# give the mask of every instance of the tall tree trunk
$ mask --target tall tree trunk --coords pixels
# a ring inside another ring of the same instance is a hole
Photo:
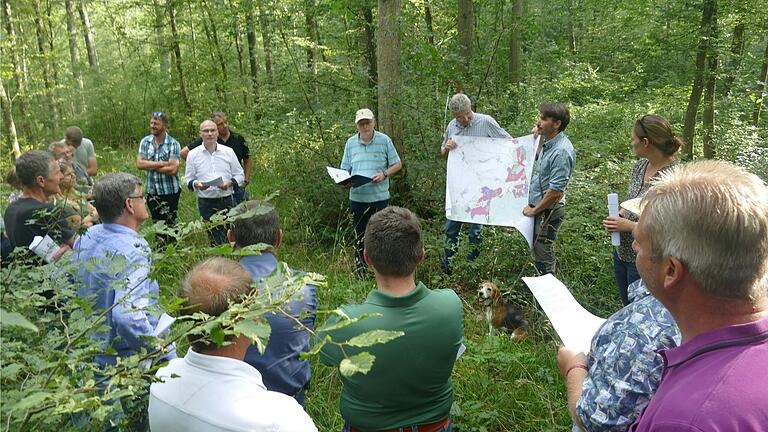
[[[367,83],[372,95],[376,93],[377,79],[378,72],[377,70],[376,39],[375,24],[373,20],[373,9],[374,5],[370,1],[361,2],[361,10],[362,16],[364,57],[367,64]],[[378,109],[378,102],[376,97],[371,97],[371,107],[375,113]]]
[[[568,14],[566,26],[567,28],[567,38],[569,47],[569,51],[573,54],[577,53],[576,52],[576,39],[574,29],[574,9],[573,0],[567,0],[567,10]]]
[[[259,19],[261,31],[264,54],[264,58],[265,70],[267,75],[267,79],[271,82],[272,76],[272,39],[271,18],[270,20],[268,9],[264,7],[265,0],[257,0],[258,5]]]
[[[38,54],[40,58],[43,74],[44,87],[46,88],[45,94],[50,112],[51,116],[48,125],[51,133],[56,130],[59,122],[59,110],[55,98],[54,91],[55,83],[53,80],[53,73],[49,58],[50,54],[46,49],[46,41],[47,37],[44,26],[42,13],[39,0],[35,0],[33,4],[35,13],[34,20]]]
[[[258,62],[257,43],[255,31],[255,21],[253,13],[253,3],[249,0],[247,3],[245,19],[246,17],[246,30],[248,45],[249,61],[251,81],[252,90],[255,97],[257,100],[259,98],[258,75]]]
[[[708,52],[707,70],[705,76],[704,93],[703,97],[704,101],[703,118],[703,136],[702,140],[703,146],[703,153],[705,158],[714,158],[716,151],[714,140],[714,98],[717,75],[718,55],[717,15],[717,4],[715,4],[713,13]]]
[[[429,3],[425,1],[424,8],[424,17],[427,33],[427,37],[429,44],[433,46],[435,45],[434,38],[433,20],[431,10]]]
[[[154,28],[155,32],[156,44],[159,50],[160,63],[164,77],[170,77],[171,71],[171,55],[166,41],[165,30],[165,10],[159,2],[159,0],[153,0],[154,16],[155,20]]]
[[[400,28],[400,0],[378,0],[377,62],[378,66],[378,99],[379,103],[378,124],[380,130],[391,138],[401,158],[405,157],[402,139],[402,131],[399,119],[400,96],[401,92]],[[395,182],[396,187],[400,191],[405,182]]]
[[[79,64],[79,54],[77,44],[77,31],[74,8],[73,7],[72,0],[65,0],[65,6],[67,17],[67,21],[68,39],[71,63],[72,74],[75,81],[80,92],[79,98],[80,100],[80,109],[84,109],[84,103],[83,92],[84,86]]]
[[[745,40],[744,38],[745,24],[739,17],[739,20],[735,26],[732,36],[730,59],[728,67],[729,69],[727,75],[724,80],[723,87],[724,94],[730,94],[741,63],[744,50]]]
[[[768,42],[767,40],[764,54],[763,63],[758,81],[758,85],[756,91],[756,96],[757,96],[754,109],[753,108],[752,122],[755,127],[759,125],[760,118],[766,95],[766,81],[768,81]]]
[[[78,9],[83,27],[83,34],[88,55],[89,64],[92,69],[98,72],[99,68],[99,64],[96,49],[92,26],[89,17],[88,12],[83,0],[79,0],[78,5]]]
[[[696,70],[693,84],[686,112],[683,134],[684,147],[683,152],[683,158],[690,160],[693,156],[693,143],[695,136],[695,130],[697,114],[703,90],[707,51],[708,51],[710,37],[712,33],[712,24],[716,9],[716,0],[704,0],[700,30],[701,33],[696,52]]]
[[[192,110],[191,104],[187,92],[183,69],[176,18],[173,0],[166,0],[166,6],[172,33],[171,44],[175,59],[175,64],[179,82],[180,91],[180,95],[187,114],[190,117],[186,120],[191,120]]]
[[[521,23],[523,12],[523,0],[513,0],[512,26],[510,34],[509,80],[514,84],[521,83],[521,71],[522,49],[521,43],[522,37],[522,23]]]
[[[16,128],[13,117],[11,102],[7,94],[2,80],[2,76],[0,76],[0,109],[2,109],[2,114],[4,129],[8,132],[3,134],[6,138],[14,158],[18,158],[21,154],[20,148],[17,136]]]
[[[9,48],[12,64],[13,75],[16,86],[16,93],[14,97],[18,102],[19,112],[22,120],[20,126],[23,136],[27,142],[33,142],[34,138],[32,128],[29,120],[29,113],[26,90],[27,86],[26,76],[24,73],[23,63],[26,62],[20,58],[19,51],[20,42],[17,38],[13,21],[13,13],[8,0],[2,0],[2,16],[9,44]],[[11,95],[9,94],[9,100],[11,100]]]
[[[317,73],[317,67],[316,48],[318,44],[318,27],[315,15],[316,13],[316,4],[315,0],[305,0],[305,27],[308,44],[306,49],[307,61],[307,69],[310,70],[314,77]]]
[[[462,60],[462,64],[464,69],[465,77],[469,77],[473,53],[473,49],[472,42],[474,34],[474,26],[473,0],[458,0],[458,10],[457,27],[459,43],[459,53]]]
[[[216,23],[210,11],[210,7],[205,0],[200,7],[207,19],[202,19],[205,34],[211,47],[210,51],[214,61],[219,65],[222,74],[221,79],[215,79],[214,84],[221,99],[223,99],[225,107],[228,103],[228,99],[226,89],[228,80],[228,76],[225,59],[221,47],[218,36],[217,27]]]

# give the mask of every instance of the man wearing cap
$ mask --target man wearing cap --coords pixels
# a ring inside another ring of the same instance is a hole
[[[76,126],[71,126],[66,129],[65,136],[63,142],[75,149],[74,154],[74,158],[81,166],[85,168],[88,175],[92,177],[96,175],[98,168],[93,142],[89,138],[84,138],[82,130]]]
[[[178,175],[180,148],[179,142],[167,133],[168,117],[162,112],[154,112],[151,117],[150,126],[151,134],[143,138],[140,142],[136,164],[138,169],[147,171],[147,181],[145,187],[147,202],[153,221],[164,220],[168,226],[175,225],[180,194],[180,188]],[[170,240],[165,236],[160,236],[165,240]]]
[[[370,109],[364,108],[356,111],[355,122],[358,133],[350,137],[346,143],[340,168],[348,172],[352,175],[359,175],[371,178],[371,182],[357,187],[351,187],[349,193],[350,207],[356,236],[355,244],[356,252],[356,267],[358,272],[366,272],[367,266],[363,257],[363,238],[368,221],[374,213],[387,207],[389,203],[389,177],[401,170],[402,164],[392,141],[387,135],[375,130],[375,118],[373,113]]]

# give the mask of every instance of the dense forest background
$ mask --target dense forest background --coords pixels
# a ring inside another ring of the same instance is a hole
[[[393,204],[409,207],[423,219],[428,257],[418,276],[432,287],[451,287],[461,292],[466,304],[467,352],[455,369],[456,400],[452,413],[460,431],[568,430],[564,391],[556,371],[552,333],[518,278],[535,273],[523,240],[515,231],[487,228],[481,258],[474,264],[459,263],[452,277],[440,274],[445,167],[438,150],[447,121],[446,99],[460,88],[473,100],[475,111],[492,115],[514,137],[528,134],[541,101],[563,101],[571,107],[572,121],[567,131],[577,150],[576,172],[568,191],[568,213],[558,240],[559,276],[589,310],[606,317],[621,306],[613,287],[609,238],[601,227],[606,192],[625,191],[633,156],[628,141],[633,120],[650,112],[666,116],[686,144],[681,159],[714,158],[731,160],[768,179],[768,121],[765,111],[768,40],[768,0],[639,0],[624,2],[601,0],[455,0],[2,0],[0,95],[3,122],[0,167],[5,172],[16,154],[62,138],[66,126],[78,125],[95,144],[101,171],[137,171],[133,164],[139,139],[148,134],[149,113],[162,110],[170,116],[169,133],[185,145],[197,136],[197,125],[213,111],[226,111],[232,129],[245,135],[257,163],[250,193],[256,197],[272,196],[287,234],[281,257],[295,266],[325,273],[329,285],[320,298],[325,308],[363,299],[373,282],[352,277],[351,237],[344,193],[330,185],[323,166],[339,164],[345,140],[354,132],[354,110],[367,106],[377,114],[378,128],[392,137],[405,166],[393,179]],[[83,382],[69,352],[30,354],[30,347],[55,346],[51,334],[9,333],[4,326],[2,429],[55,428],[67,423],[68,413],[96,405],[105,419],[109,410],[86,392],[67,392]],[[474,295],[475,284],[484,278],[498,282],[532,316],[530,338],[521,344],[487,336]],[[308,396],[309,411],[322,431],[341,429],[337,406],[339,383],[335,373],[313,363],[313,387]],[[190,261],[207,254],[204,234],[199,233],[160,254],[156,272],[163,288],[172,293]],[[30,275],[4,267],[2,275],[2,307],[34,318],[34,303],[24,303],[24,289],[37,290],[49,274]],[[140,394],[141,377],[123,374],[118,399]],[[198,218],[193,195],[184,193],[180,219],[188,222]]]

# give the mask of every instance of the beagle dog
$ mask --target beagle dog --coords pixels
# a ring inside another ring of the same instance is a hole
[[[486,312],[485,316],[488,323],[489,335],[493,335],[494,328],[505,328],[512,332],[512,341],[521,341],[525,336],[525,328],[527,323],[522,313],[512,305],[502,299],[500,290],[494,283],[485,281],[481,285],[477,292],[479,301],[486,307]]]

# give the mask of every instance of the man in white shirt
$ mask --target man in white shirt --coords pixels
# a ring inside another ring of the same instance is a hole
[[[198,208],[203,220],[209,221],[213,215],[219,211],[232,208],[235,204],[233,195],[235,187],[244,181],[244,173],[235,153],[231,148],[217,143],[218,131],[216,124],[210,120],[204,120],[200,126],[200,136],[204,144],[190,151],[187,157],[184,177],[189,190],[198,192]],[[219,222],[209,228],[209,236],[213,245],[219,245],[226,242],[227,226]]]
[[[220,346],[208,340],[201,340],[200,335],[189,335],[190,348],[184,359],[175,359],[155,374],[163,381],[152,384],[150,388],[149,419],[151,430],[165,432],[198,431],[251,431],[318,432],[312,420],[293,397],[266,389],[259,371],[243,361],[250,340],[243,335],[228,338],[229,345]],[[217,317],[226,311],[230,302],[238,302],[253,289],[251,275],[235,261],[222,257],[214,257],[197,264],[187,275],[182,283],[182,296],[190,306],[187,313],[203,312]]]

